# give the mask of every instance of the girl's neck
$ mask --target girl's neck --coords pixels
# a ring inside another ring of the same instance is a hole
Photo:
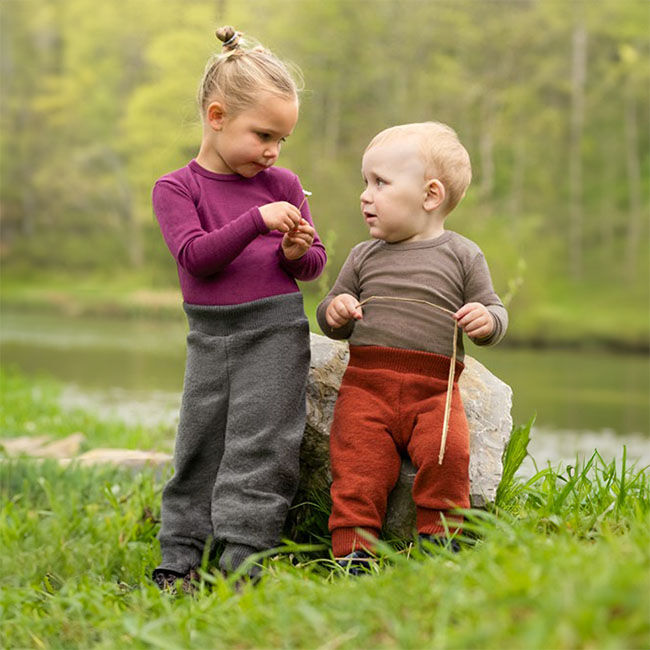
[[[200,148],[199,152],[196,157],[196,162],[203,168],[215,173],[224,174],[234,174],[230,169],[224,169],[224,163],[215,150],[206,139],[203,139]]]

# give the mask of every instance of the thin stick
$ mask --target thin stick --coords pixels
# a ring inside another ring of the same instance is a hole
[[[448,429],[448,423],[450,414],[451,402],[453,390],[453,384],[455,371],[457,342],[458,326],[456,322],[455,324],[453,336],[453,350],[448,379],[447,390],[442,433],[439,456],[439,465],[442,464],[445,452]]]
[[[445,408],[442,433],[439,456],[439,466],[443,462],[445,451],[448,429],[448,425],[451,406],[457,351],[458,324],[454,319],[453,346],[448,378]],[[412,298],[385,296],[370,296],[359,303],[360,307],[372,300],[390,300],[419,303],[424,304],[442,311],[453,316],[455,312],[448,309],[425,300]]]

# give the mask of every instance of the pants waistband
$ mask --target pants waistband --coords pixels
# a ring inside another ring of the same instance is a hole
[[[303,298],[300,291],[288,294],[283,294],[235,305],[199,305],[187,303],[183,304],[191,330],[197,330],[211,335],[224,336],[234,334],[243,330],[252,330],[280,326],[287,326],[306,319],[303,306]]]
[[[448,379],[451,358],[446,356],[421,351],[379,346],[350,346],[350,357],[349,366],[367,369],[377,369],[392,370],[397,372],[426,375],[441,379]],[[454,380],[456,382],[464,368],[464,364],[456,360]]]

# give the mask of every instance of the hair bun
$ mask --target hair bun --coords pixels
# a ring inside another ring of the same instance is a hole
[[[226,25],[217,29],[215,33],[217,37],[223,44],[222,46],[225,51],[231,51],[236,49],[239,47],[240,33],[235,30],[232,26]]]

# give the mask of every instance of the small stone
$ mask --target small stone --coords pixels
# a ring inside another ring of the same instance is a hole
[[[60,459],[74,457],[79,453],[80,447],[85,439],[85,435],[81,433],[74,433],[62,439],[54,440],[43,446],[35,453],[31,454],[43,458],[53,458]]]
[[[83,465],[112,464],[135,469],[139,469],[147,466],[152,467],[156,467],[165,466],[172,462],[172,456],[165,453],[139,450],[106,448],[95,448],[79,456],[76,460]]]

